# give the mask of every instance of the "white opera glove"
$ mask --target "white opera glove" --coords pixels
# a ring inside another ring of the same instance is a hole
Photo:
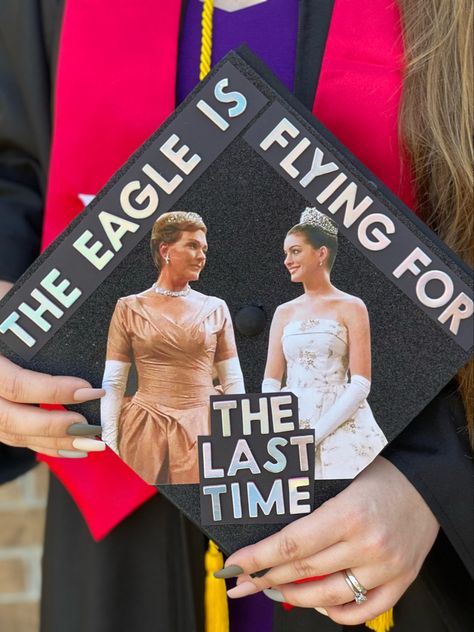
[[[101,400],[101,412],[102,440],[112,449],[118,454],[118,426],[122,402],[126,387],[131,363],[113,360],[106,360],[102,386],[106,393]]]
[[[360,375],[353,375],[350,382],[345,389],[341,396],[325,414],[316,422],[315,433],[315,443],[318,444],[341,425],[352,417],[359,407],[367,397],[370,391],[371,382],[366,378]]]
[[[263,382],[262,380],[261,391],[262,393],[277,392],[281,391],[281,381],[278,380],[274,378],[264,378]]]
[[[241,394],[245,393],[245,389],[244,380],[238,357],[234,357],[229,359],[218,362],[215,366],[217,371],[219,382],[225,394]]]

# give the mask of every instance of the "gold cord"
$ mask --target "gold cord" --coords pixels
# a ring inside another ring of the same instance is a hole
[[[199,79],[202,80],[209,72],[211,68],[212,54],[212,42],[213,22],[214,0],[204,0],[201,23],[201,41],[200,64],[200,68]]]
[[[205,626],[206,632],[229,632],[229,627],[228,607],[225,581],[214,577],[213,573],[223,567],[223,556],[216,544],[210,539],[205,557],[206,578],[205,583]],[[212,59],[212,41],[214,0],[204,0],[201,21],[201,42],[199,79],[202,80],[210,72]]]

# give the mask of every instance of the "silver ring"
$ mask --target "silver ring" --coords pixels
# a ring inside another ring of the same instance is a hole
[[[354,599],[358,606],[368,600],[366,596],[367,590],[357,579],[350,569],[346,569],[343,571],[343,576],[348,586],[354,594]]]

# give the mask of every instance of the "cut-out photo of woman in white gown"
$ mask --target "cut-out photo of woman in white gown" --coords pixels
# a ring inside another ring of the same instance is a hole
[[[315,429],[315,479],[351,479],[370,463],[388,442],[378,425],[366,400],[370,390],[371,376],[370,328],[367,308],[361,299],[340,290],[333,285],[330,277],[338,246],[337,227],[333,220],[314,208],[306,208],[301,215],[300,223],[290,229],[284,241],[285,264],[293,283],[303,283],[304,294],[278,307],[272,321],[264,380],[262,386],[262,392],[291,391],[298,397],[299,423],[302,429]]]

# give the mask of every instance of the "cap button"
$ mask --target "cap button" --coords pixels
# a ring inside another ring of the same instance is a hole
[[[240,334],[250,337],[260,334],[265,328],[267,318],[263,309],[260,305],[248,304],[250,305],[245,305],[239,309],[235,316],[235,327]]]

